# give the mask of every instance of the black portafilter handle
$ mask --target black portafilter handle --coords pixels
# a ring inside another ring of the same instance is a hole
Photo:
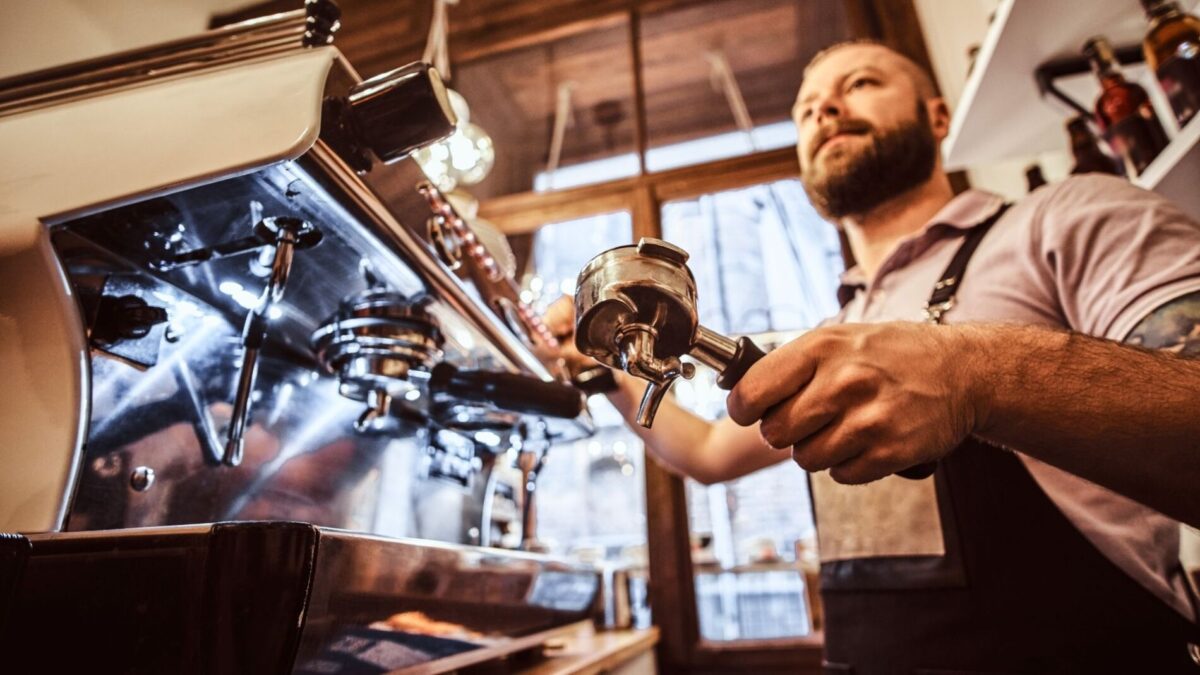
[[[585,406],[585,400],[580,391],[571,385],[555,382],[549,382],[530,376],[514,373],[480,370],[460,370],[449,363],[439,363],[432,369],[429,384],[431,393],[447,395],[460,400],[494,405],[500,409],[518,413],[570,419],[581,414]]]
[[[603,365],[594,365],[579,372],[572,378],[571,382],[574,386],[588,395],[614,392],[618,387],[613,370]]]
[[[747,337],[741,337],[736,340],[736,349],[732,358],[717,377],[716,383],[719,388],[727,391],[733,389],[751,367],[765,356],[765,352]]]
[[[716,382],[717,386],[724,390],[731,390],[754,364],[765,356],[764,352],[747,337],[741,337],[736,342],[736,349],[733,357],[717,378]],[[913,480],[920,480],[930,476],[936,471],[936,463],[931,462],[912,466],[897,472],[899,476]]]
[[[937,466],[936,462],[930,462],[915,465],[897,472],[897,475],[912,480],[920,480],[929,477],[935,473]]]

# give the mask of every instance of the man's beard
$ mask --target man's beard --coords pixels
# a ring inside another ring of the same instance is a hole
[[[827,171],[820,171],[815,160],[809,162],[801,177],[806,192],[817,211],[827,219],[837,220],[847,216],[865,214],[886,202],[924,183],[931,175],[936,162],[937,144],[929,125],[929,118],[924,106],[918,103],[915,120],[882,132],[859,120],[848,121],[836,127],[853,131],[861,129],[867,133],[873,142],[853,156],[826,161],[826,166],[835,165]]]

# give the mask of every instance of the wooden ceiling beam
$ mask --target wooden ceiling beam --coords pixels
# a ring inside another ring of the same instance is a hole
[[[456,65],[514,50],[545,44],[586,32],[610,28],[624,23],[632,13],[646,15],[702,3],[706,0],[541,0],[527,3],[507,3],[473,9],[471,3],[463,3],[449,10],[449,42],[451,61]],[[428,30],[429,2],[425,0],[342,0],[344,23],[356,22],[355,15],[380,17],[380,7],[387,7],[394,18],[409,17],[405,20],[413,29],[397,35],[382,35],[371,29],[369,37],[357,29],[355,42],[339,43],[352,61],[366,73],[417,59],[423,52]],[[375,24],[390,31],[387,20],[374,17]],[[359,45],[370,48],[359,52]]]

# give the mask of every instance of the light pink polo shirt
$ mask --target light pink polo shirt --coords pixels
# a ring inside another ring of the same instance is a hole
[[[1167,200],[1114,177],[1086,174],[1043,187],[1011,207],[985,236],[965,272],[954,307],[943,322],[1005,322],[1065,328],[1122,341],[1147,314],[1168,301],[1200,289],[1200,226]],[[1107,557],[1152,592],[1186,616],[1193,617],[1186,584],[1179,570],[1179,523],[1111,491],[1018,452],[1038,484],[1076,527]],[[923,230],[902,241],[864,290],[860,290],[834,321],[845,322],[921,321],[922,308],[960,243],[964,232],[992,215],[1002,204],[1000,196],[970,190],[951,200]],[[854,267],[843,278],[846,283],[865,283],[861,273]]]

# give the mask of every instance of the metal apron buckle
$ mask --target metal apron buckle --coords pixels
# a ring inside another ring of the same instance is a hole
[[[955,306],[954,296],[942,302],[934,304],[927,303],[923,309],[923,315],[925,322],[933,324],[940,324],[943,315]]]

